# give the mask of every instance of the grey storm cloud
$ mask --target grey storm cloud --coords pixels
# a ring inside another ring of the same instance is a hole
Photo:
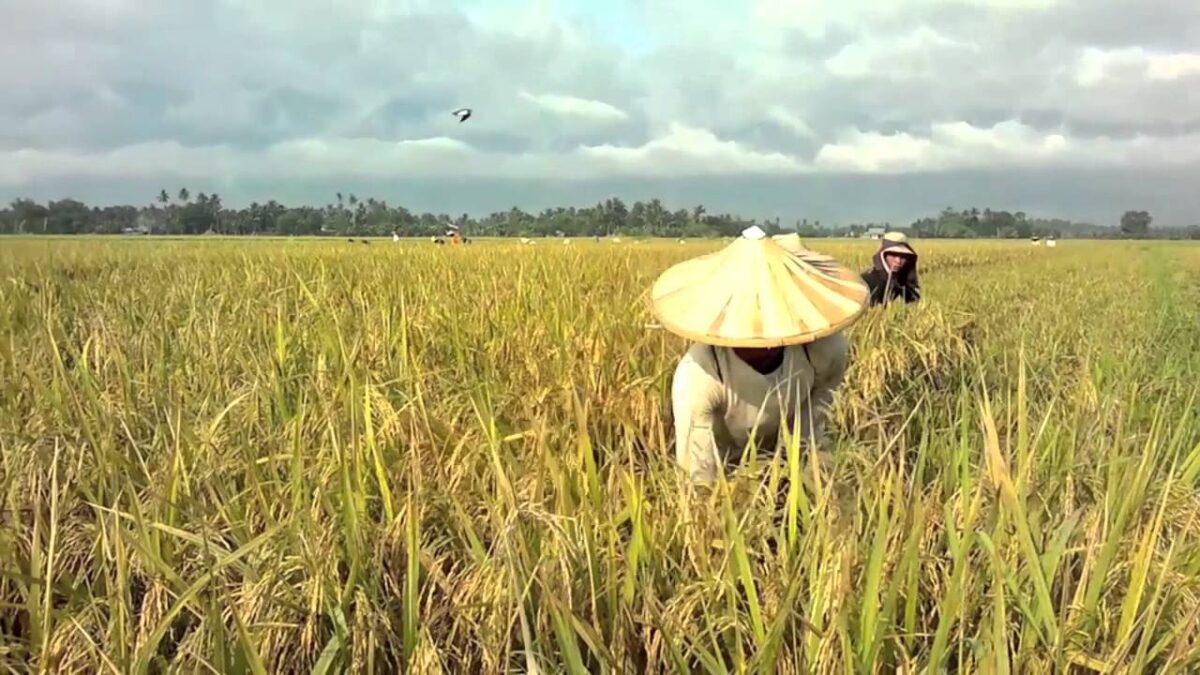
[[[333,191],[378,190],[379,198],[416,200],[424,208],[455,211],[591,202],[613,191],[768,216],[846,218],[908,217],[933,204],[972,202],[1112,222],[1119,207],[1155,209],[1159,222],[1200,222],[1200,198],[1190,186],[1200,178],[1200,3],[1175,0],[916,0],[905,2],[763,0],[694,9],[678,0],[622,0],[653,40],[634,49],[541,1],[521,8],[484,0],[467,5],[299,0],[189,0],[159,4],[126,0],[7,0],[0,43],[0,197],[72,195],[103,203],[147,200],[162,187],[219,190],[230,204],[275,196],[322,204]],[[449,113],[460,105],[475,108],[476,116],[461,126]],[[1088,185],[1105,186],[1106,193],[1087,200]]]

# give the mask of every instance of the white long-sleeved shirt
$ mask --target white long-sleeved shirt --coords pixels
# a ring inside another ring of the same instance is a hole
[[[672,399],[677,461],[693,480],[709,483],[717,478],[718,465],[738,462],[754,431],[755,448],[773,449],[781,424],[791,425],[799,408],[801,442],[823,437],[823,423],[834,392],[841,385],[848,363],[848,342],[843,334],[838,333],[808,344],[786,347],[782,364],[773,373],[761,374],[739,358],[731,348],[693,344],[676,367],[672,385]]]

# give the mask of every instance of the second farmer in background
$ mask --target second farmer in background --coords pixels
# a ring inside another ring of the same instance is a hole
[[[890,232],[883,236],[878,250],[872,258],[873,267],[861,275],[870,290],[870,305],[885,305],[896,299],[903,299],[907,304],[920,300],[921,294],[917,270],[918,256],[907,240],[907,236],[902,233]]]

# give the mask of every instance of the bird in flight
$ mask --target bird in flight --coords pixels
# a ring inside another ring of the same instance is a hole
[[[471,109],[467,108],[461,108],[451,113],[459,118],[459,123],[464,122],[470,117],[472,113]]]

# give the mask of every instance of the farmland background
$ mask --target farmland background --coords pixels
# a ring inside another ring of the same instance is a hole
[[[505,672],[882,672],[945,669],[959,672],[1184,672],[1200,667],[1200,497],[1200,423],[1197,418],[1200,339],[1200,247],[1185,244],[1063,241],[1055,250],[999,241],[917,242],[926,303],[871,312],[852,328],[852,370],[835,403],[828,463],[786,447],[709,492],[684,486],[672,468],[666,393],[683,341],[646,325],[645,290],[673,262],[719,246],[716,242],[481,242],[468,247],[334,241],[109,239],[6,238],[0,258],[0,664],[14,672]],[[813,245],[856,269],[866,266],[873,242],[825,241]]]

